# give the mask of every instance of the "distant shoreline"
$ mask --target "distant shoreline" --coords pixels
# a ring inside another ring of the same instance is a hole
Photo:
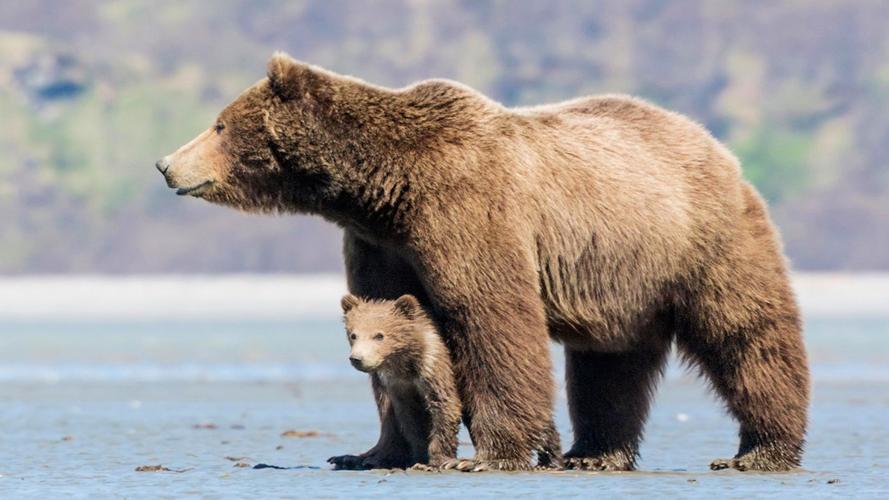
[[[0,277],[0,320],[103,320],[126,319],[152,320],[171,319],[254,319],[331,318],[339,313],[339,299],[346,289],[345,278],[338,274],[274,275],[233,274],[229,275],[61,275]],[[842,274],[838,273],[798,273],[793,276],[793,282],[805,317],[859,316],[889,317],[889,273]]]

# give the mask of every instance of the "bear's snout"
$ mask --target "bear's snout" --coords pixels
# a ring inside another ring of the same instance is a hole
[[[160,173],[165,175],[170,165],[170,161],[165,157],[157,161],[155,165],[157,169]]]
[[[349,360],[354,368],[360,371],[368,373],[376,371],[381,366],[381,360],[376,353],[370,352],[357,353],[353,351],[350,355]]]
[[[188,195],[200,198],[225,176],[226,157],[222,150],[218,134],[211,129],[204,132],[194,139],[171,154],[167,155],[155,163],[155,167],[164,177],[168,187],[176,190],[177,195]]]
[[[349,360],[350,362],[356,369],[361,370],[363,369],[363,360],[359,357],[354,356],[350,356]]]
[[[169,157],[164,157],[156,162],[155,166],[157,169],[163,176],[168,188],[176,188],[172,175],[171,169],[172,163],[169,159]]]

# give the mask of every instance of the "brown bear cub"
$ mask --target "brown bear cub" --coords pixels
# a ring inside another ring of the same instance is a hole
[[[389,420],[397,424],[392,428],[383,428],[380,443],[386,442],[386,433],[395,432],[409,454],[398,463],[377,463],[374,449],[362,455],[348,455],[332,457],[327,461],[339,469],[362,469],[406,467],[428,470],[437,467],[470,471],[477,470],[474,461],[456,459],[457,439],[461,417],[461,405],[449,352],[432,320],[414,296],[404,295],[396,300],[363,300],[348,293],[341,302],[348,339],[351,347],[349,360],[356,369],[369,373],[377,395],[385,404],[378,401],[381,413],[392,412]],[[561,460],[559,437],[554,427],[549,427],[537,451],[539,468],[559,467]]]
[[[413,295],[404,295],[396,300],[366,301],[350,294],[342,298],[345,325],[351,349],[349,360],[356,369],[369,373],[377,394],[381,416],[391,412],[390,416],[396,425],[382,429],[381,444],[392,438],[401,442],[410,454],[402,456],[400,463],[377,463],[375,448],[362,455],[348,455],[332,457],[328,460],[337,469],[364,469],[396,467],[405,468],[420,464],[437,467],[456,457],[459,427],[461,419],[461,406],[448,350],[440,337],[434,324]],[[386,436],[397,432],[398,436]]]

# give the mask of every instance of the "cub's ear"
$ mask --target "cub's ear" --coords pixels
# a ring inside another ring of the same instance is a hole
[[[267,75],[270,86],[274,93],[284,100],[294,99],[318,85],[318,75],[306,64],[299,62],[282,52],[275,52],[267,64]]]
[[[394,306],[395,310],[409,318],[415,318],[422,312],[422,308],[418,300],[412,295],[406,295],[401,296],[395,301]]]
[[[350,294],[346,294],[341,300],[341,306],[344,313],[347,313],[353,308],[360,303],[360,299],[354,295]]]

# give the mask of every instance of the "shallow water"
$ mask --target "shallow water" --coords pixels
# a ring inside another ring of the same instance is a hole
[[[366,377],[348,367],[346,343],[338,320],[225,321],[3,322],[0,333],[0,497],[226,497],[230,496],[355,497],[386,495],[418,497],[487,496],[659,495],[688,497],[825,496],[887,497],[889,486],[889,319],[857,318],[808,319],[807,338],[814,376],[810,431],[803,471],[781,475],[708,471],[710,459],[730,456],[736,448],[736,426],[701,382],[672,362],[649,419],[638,473],[492,473],[334,472],[324,461],[331,455],[365,450],[377,437],[377,419]],[[562,393],[558,401],[558,425],[566,444],[571,433]],[[240,468],[226,456],[251,465],[261,463],[294,468],[288,470]],[[135,472],[137,466],[160,464],[179,472]],[[281,437],[286,430],[316,431],[315,437]],[[460,455],[469,456],[473,450],[464,444]],[[562,372],[557,349],[556,371]]]

